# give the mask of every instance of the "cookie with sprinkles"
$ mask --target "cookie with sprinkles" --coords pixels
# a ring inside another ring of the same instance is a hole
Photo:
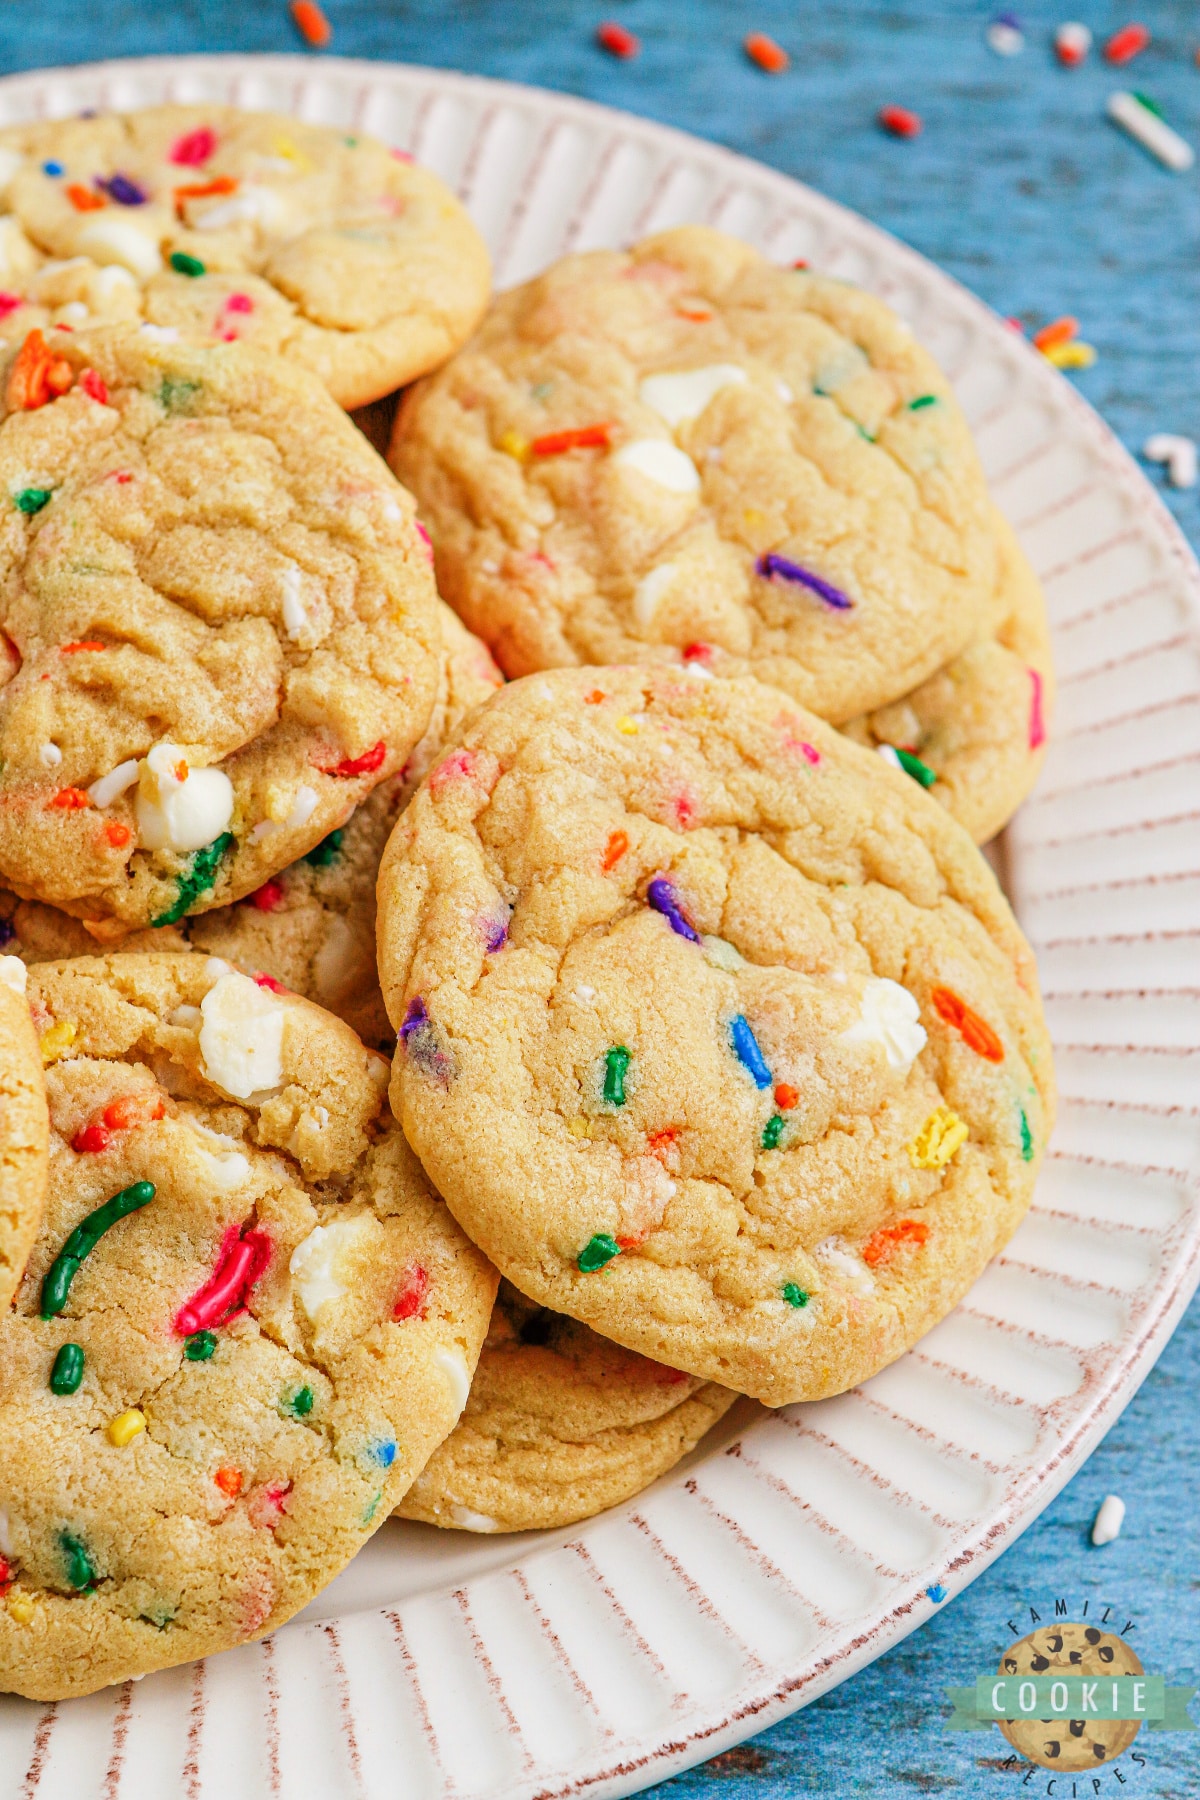
[[[0,954],[0,1316],[8,1305],[18,1285],[41,1220],[47,1179],[48,1139],[47,1106],[40,1055],[25,996],[27,970],[14,954]]]
[[[466,339],[487,302],[490,278],[487,250],[461,204],[436,176],[368,135],[234,107],[168,105],[125,114],[105,113],[17,126],[0,133],[0,257],[3,269],[0,334],[23,337],[28,330],[139,319],[210,342],[242,340],[282,356],[319,377],[341,405],[361,406],[438,365]]]
[[[441,680],[430,725],[403,771],[375,790],[342,827],[240,904],[203,913],[186,925],[191,944],[268,975],[340,1016],[369,1044],[391,1048],[394,1039],[379,990],[375,953],[376,881],[384,847],[397,818],[448,737],[458,729],[469,712],[494,692],[502,679],[483,643],[467,631],[450,610],[439,604],[444,644]]]
[[[329,1013],[256,983],[216,957],[117,955],[35,967],[28,991],[44,1057],[52,1128],[46,1215],[12,1311],[0,1317],[0,1513],[5,1529],[0,1606],[0,1689],[47,1700],[81,1693],[266,1635],[308,1601],[369,1538],[461,1415],[490,1314],[497,1278],[430,1189],[387,1108],[387,1065]]]
[[[476,712],[427,777],[392,834],[380,873],[379,950],[382,993],[399,1038],[392,1074],[392,1105],[429,1175],[464,1228],[522,1293],[657,1361],[775,1404],[837,1393],[893,1360],[954,1305],[1023,1216],[1053,1116],[1053,1075],[1032,956],[988,867],[963,830],[920,788],[765,685],[641,667],[549,672],[511,684]]]
[[[527,1300],[503,1282],[463,1416],[401,1502],[397,1516],[482,1533],[557,1527],[580,1521],[634,1496],[678,1463],[733,1404],[736,1394],[666,1367],[605,1340],[585,1326]]]
[[[841,727],[857,742],[876,747],[901,772],[924,784],[979,843],[986,842],[1002,829],[1031,790],[1042,766],[1054,695],[1054,668],[1044,598],[1036,577],[1008,523],[996,513],[1002,622],[995,634],[971,646],[909,695]]]
[[[436,549],[439,589],[512,677],[570,664],[697,661],[717,675],[756,674],[836,724],[906,694],[991,628],[996,552],[985,482],[965,421],[939,368],[883,302],[841,281],[772,265],[747,245],[708,228],[683,227],[646,240],[627,251],[578,254],[496,300],[475,338],[450,364],[408,394],[398,414],[390,462],[416,496]]]
[[[65,335],[52,355],[34,331],[0,372],[6,407],[0,425],[0,878],[18,894],[62,908],[102,931],[159,926],[250,892],[337,829],[375,786],[403,767],[427,728],[437,688],[441,646],[430,560],[408,496],[314,377],[242,345],[185,346],[133,327]]]

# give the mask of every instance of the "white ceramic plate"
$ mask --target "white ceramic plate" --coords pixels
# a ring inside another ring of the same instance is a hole
[[[570,98],[427,70],[312,59],[225,57],[117,63],[0,81],[0,121],[173,100],[227,100],[370,130],[414,152],[457,187],[489,241],[503,286],[525,278],[567,250],[618,244],[675,222],[708,220],[749,238],[781,262],[797,258],[875,289],[907,318],[955,380],[994,488],[1043,580],[1051,612],[1062,691],[1041,788],[1006,836],[1007,883],[1040,959],[1062,1094],[1061,1120],[1031,1216],[960,1308],[909,1355],[854,1393],[770,1416],[747,1405],[716,1442],[635,1502],[571,1532],[487,1540],[391,1523],[304,1616],[261,1644],[55,1708],[0,1698],[0,1793],[4,1800],[177,1800],[502,1799],[627,1795],[711,1755],[825,1691],[891,1646],[935,1610],[928,1589],[961,1589],[1039,1513],[1115,1420],[1160,1351],[1198,1280],[1200,994],[1178,983],[1200,936],[1200,862],[1194,785],[1200,760],[1200,571],[1172,520],[1130,458],[1064,379],[947,276],[867,223],[792,181],[713,146]]]

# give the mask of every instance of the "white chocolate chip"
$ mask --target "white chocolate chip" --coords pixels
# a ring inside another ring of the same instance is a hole
[[[660,439],[642,439],[629,443],[614,453],[612,460],[620,468],[631,470],[671,492],[682,495],[696,494],[700,487],[700,476],[692,460],[674,445]]]
[[[141,333],[155,341],[165,343],[174,343],[179,341],[180,334],[178,328],[171,326],[162,326],[148,322],[143,322],[139,328]]]
[[[919,1006],[913,995],[899,984],[886,978],[868,977],[863,988],[859,1020],[841,1034],[842,1042],[877,1044],[884,1049],[889,1066],[906,1075],[927,1041],[927,1035],[919,1020]]]
[[[172,1010],[167,1019],[167,1023],[172,1026],[194,1030],[198,1030],[203,1021],[203,1015],[199,1007],[188,1004],[181,1004]]]
[[[48,768],[56,768],[61,765],[63,759],[61,749],[52,742],[47,742],[40,747],[39,756],[41,763]]]
[[[351,1242],[362,1234],[360,1219],[336,1219],[329,1225],[315,1227],[293,1252],[289,1262],[289,1270],[295,1284],[296,1296],[311,1322],[315,1324],[322,1306],[341,1297],[348,1291],[335,1272],[339,1258]]]
[[[229,1191],[243,1184],[250,1174],[250,1164],[235,1138],[212,1130],[197,1119],[185,1115],[185,1122],[198,1137],[204,1140],[198,1147],[212,1181],[223,1190]]]
[[[219,231],[246,222],[258,224],[268,231],[280,224],[286,212],[284,200],[274,189],[246,184],[238,193],[206,210],[193,220],[193,228],[200,231]]]
[[[92,279],[91,286],[97,299],[101,304],[111,302],[118,292],[136,290],[137,282],[130,270],[118,263],[113,263],[101,268]]]
[[[282,822],[263,820],[256,824],[249,835],[250,842],[254,844],[282,829],[296,829],[306,824],[318,805],[318,794],[309,786],[303,783],[296,791],[290,810]]]
[[[284,626],[289,639],[296,641],[310,625],[310,620],[302,599],[300,570],[292,563],[284,570],[282,580],[282,610]]]
[[[233,814],[234,792],[229,778],[218,768],[190,768],[179,745],[160,743],[150,751],[139,767],[137,799],[135,805],[141,847],[151,850],[168,849],[181,853],[199,850],[224,833]]]
[[[477,1533],[485,1534],[497,1532],[500,1528],[498,1521],[490,1516],[476,1512],[459,1503],[452,1503],[449,1509],[451,1519],[461,1529]]]
[[[204,1022],[199,1033],[199,1047],[206,1075],[216,1086],[237,1099],[276,1088],[283,1082],[282,1045],[285,1009],[275,997],[244,975],[233,971],[221,975],[205,996],[201,1006]]]
[[[119,264],[141,280],[148,280],[162,269],[162,260],[158,245],[145,229],[131,220],[114,216],[93,217],[80,227],[75,236],[76,248],[100,264]]]
[[[130,788],[138,780],[139,766],[137,760],[132,758],[119,764],[107,774],[99,778],[87,790],[89,798],[98,809],[105,809]]]
[[[434,1361],[445,1376],[450,1387],[457,1421],[465,1407],[470,1390],[471,1380],[464,1357],[457,1348],[438,1346],[434,1352]]]
[[[1,955],[0,960],[0,984],[22,995],[26,992],[27,980],[27,969],[25,964],[19,957],[12,955]]]
[[[677,573],[676,566],[669,562],[650,570],[638,583],[633,597],[633,613],[638,624],[644,628],[649,626],[665,594],[672,584]]]
[[[642,380],[639,386],[639,397],[643,404],[655,412],[673,429],[700,416],[717,393],[727,386],[745,384],[748,378],[744,369],[735,364],[721,363],[687,371],[652,375]]]

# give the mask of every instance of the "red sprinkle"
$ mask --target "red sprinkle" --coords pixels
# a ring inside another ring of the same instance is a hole
[[[907,1243],[922,1246],[927,1242],[930,1228],[923,1222],[906,1218],[891,1226],[882,1228],[874,1233],[865,1243],[861,1252],[864,1262],[872,1268],[889,1260],[900,1246]]]
[[[1029,746],[1031,750],[1039,748],[1045,743],[1046,735],[1043,700],[1043,679],[1039,671],[1031,667],[1028,669],[1031,685],[1031,692],[1029,730]]]
[[[992,1028],[952,990],[939,986],[931,990],[930,999],[935,1009],[944,1021],[959,1032],[967,1046],[977,1054],[994,1063],[1002,1062],[1005,1054],[1002,1042]]]
[[[274,1529],[285,1508],[284,1502],[292,1490],[292,1482],[270,1483],[256,1490],[247,1498],[247,1514],[252,1524],[259,1527]]]
[[[13,1577],[11,1566],[6,1558],[0,1554],[0,1594],[3,1594],[12,1583]]]
[[[601,867],[603,872],[609,872],[624,855],[628,849],[629,841],[626,832],[618,830],[610,835],[602,860]]]
[[[187,1336],[216,1324],[225,1324],[245,1306],[250,1290],[265,1271],[271,1255],[271,1242],[264,1233],[252,1230],[242,1237],[235,1223],[226,1233],[219,1250],[216,1267],[208,1282],[182,1307],[175,1320],[175,1330],[181,1336]]]
[[[878,115],[878,121],[881,127],[891,135],[905,139],[913,139],[920,135],[923,128],[923,121],[915,112],[902,107],[889,105],[882,108]]]
[[[685,662],[695,661],[706,662],[712,659],[713,647],[706,643],[697,641],[684,646],[683,657]]]
[[[330,41],[332,30],[329,21],[314,0],[291,0],[291,13],[297,28],[306,43],[316,48],[324,47]]]
[[[793,1109],[798,1104],[799,1094],[798,1089],[790,1084],[780,1083],[775,1088],[775,1100],[778,1107],[783,1110]]]
[[[406,1272],[393,1308],[393,1319],[405,1320],[425,1316],[425,1302],[430,1285],[427,1271],[421,1265],[412,1265]]]
[[[235,292],[227,297],[224,303],[224,309],[229,312],[240,314],[252,314],[254,304],[252,299],[249,295],[239,292]]]
[[[72,1149],[79,1153],[97,1153],[107,1148],[114,1134],[163,1118],[165,1114],[165,1101],[160,1093],[124,1096],[110,1103],[78,1133],[72,1141]]]
[[[533,455],[543,457],[563,454],[577,448],[607,447],[610,442],[613,428],[611,423],[604,422],[545,435],[531,441],[530,450]]]
[[[178,166],[199,166],[208,160],[215,151],[217,140],[215,131],[211,127],[201,126],[184,134],[176,140],[169,153],[169,161]]]
[[[348,779],[373,772],[381,766],[386,757],[386,744],[382,740],[357,759],[346,759],[332,767],[323,767],[321,772],[334,777]]]
[[[280,906],[284,897],[284,887],[278,879],[270,879],[250,896],[252,904],[259,910],[265,912],[272,912]]]
[[[80,375],[78,385],[83,392],[100,405],[108,405],[109,395],[106,384],[97,372],[91,368],[87,368]]]
[[[746,56],[765,72],[774,74],[782,72],[788,68],[790,61],[788,53],[769,36],[762,33],[751,33],[744,39],[743,48]]]
[[[0,291],[0,319],[6,318],[25,303],[24,299],[19,295],[6,291]]]
[[[679,1128],[671,1126],[649,1134],[647,1140],[647,1147],[651,1153],[660,1157],[675,1146],[679,1136]]]
[[[1132,23],[1113,34],[1104,45],[1103,56],[1110,64],[1123,65],[1134,59],[1151,42],[1151,33],[1147,27],[1139,23]]]
[[[88,794],[76,787],[70,786],[57,792],[48,803],[48,807],[71,811],[86,809],[91,803]]]
[[[286,995],[288,991],[285,986],[272,976],[264,972],[260,971],[253,974],[252,978],[257,985],[267,990],[280,995]]]
[[[84,652],[101,651],[109,647],[100,641],[75,641],[59,647],[59,653],[63,655]]]
[[[623,59],[632,59],[639,54],[641,47],[640,39],[618,23],[611,21],[605,21],[597,28],[596,39],[600,46],[616,57]]]

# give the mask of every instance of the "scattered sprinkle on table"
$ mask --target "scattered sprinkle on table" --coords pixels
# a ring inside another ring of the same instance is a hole
[[[314,0],[291,0],[290,8],[295,25],[306,43],[315,48],[324,47],[331,39],[332,29],[326,16]]]
[[[1143,96],[1119,90],[1109,96],[1106,106],[1107,116],[1172,172],[1183,172],[1191,168],[1195,159],[1192,147],[1169,126]]]
[[[1115,1541],[1119,1535],[1124,1521],[1126,1510],[1125,1502],[1118,1495],[1108,1495],[1103,1501],[1096,1516],[1091,1533],[1091,1541],[1094,1546],[1101,1547]]]
[[[766,73],[776,74],[785,71],[789,66],[790,58],[787,52],[768,35],[761,33],[749,33],[743,42],[743,48],[747,57]]]
[[[1112,65],[1121,66],[1131,61],[1147,47],[1151,40],[1151,33],[1147,27],[1139,23],[1131,23],[1112,34],[1104,45],[1103,58]]]
[[[615,57],[625,60],[633,59],[640,53],[641,41],[636,35],[614,21],[605,21],[597,28],[596,39],[600,46]]]
[[[886,132],[895,137],[912,140],[919,136],[923,128],[923,122],[916,113],[908,109],[893,105],[882,107],[878,114],[878,123]]]
[[[1194,440],[1184,436],[1162,433],[1157,433],[1148,438],[1143,445],[1142,454],[1147,461],[1166,464],[1169,483],[1179,489],[1195,486],[1197,479],[1197,446]]]
[[[1012,12],[1005,12],[996,17],[987,27],[985,38],[989,48],[997,55],[1010,57],[1020,53],[1024,47],[1024,35],[1017,17]]]
[[[1055,53],[1060,63],[1066,67],[1076,67],[1083,63],[1089,54],[1093,43],[1093,34],[1086,25],[1076,21],[1068,21],[1059,26],[1055,33],[1054,42]]]

